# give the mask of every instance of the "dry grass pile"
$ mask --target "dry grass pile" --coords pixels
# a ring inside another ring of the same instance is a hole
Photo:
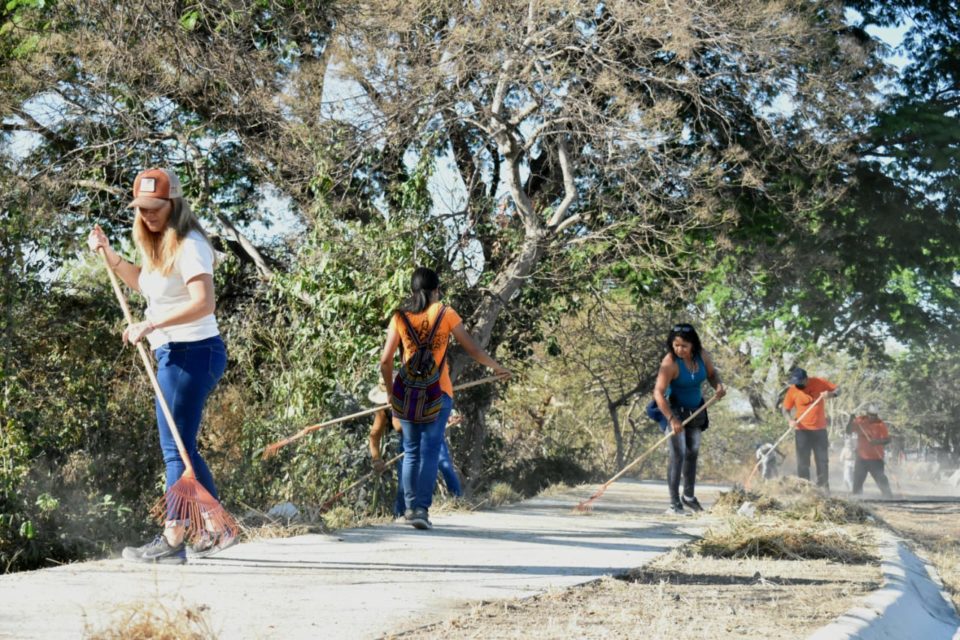
[[[253,524],[241,523],[241,540],[248,541],[267,539],[273,539],[286,538],[315,533],[324,533],[325,529],[322,525],[301,523],[285,524],[277,522],[268,522],[260,524]]]
[[[550,484],[539,492],[538,491],[537,497],[553,497],[562,495],[568,493],[574,489],[574,486],[561,481]]]
[[[285,538],[314,533],[326,533],[320,510],[306,508],[298,512],[292,517],[282,517],[274,516],[242,503],[248,510],[239,521],[241,541]]]
[[[785,517],[812,522],[825,522],[841,524],[872,522],[872,514],[858,503],[832,497],[811,482],[792,476],[780,478],[777,482],[765,484],[761,492],[777,500],[783,505],[783,513]]]
[[[747,491],[742,485],[737,484],[729,491],[721,492],[711,508],[711,513],[724,514],[732,514],[737,512],[744,503],[749,502],[755,506],[758,513],[765,513],[781,508],[779,502],[771,496],[757,491]]]
[[[114,615],[107,628],[100,630],[86,629],[84,636],[90,640],[207,640],[218,638],[206,616],[207,606],[170,608],[158,603],[137,603],[122,607]]]
[[[872,520],[871,514],[858,504],[831,497],[810,482],[792,477],[783,477],[779,481],[765,483],[749,491],[738,485],[728,492],[721,493],[711,512],[730,515],[725,524],[709,529],[702,539],[691,547],[699,555],[719,558],[766,558],[788,560],[807,560],[822,559],[851,564],[876,562],[875,556],[868,551],[869,542],[861,535],[847,530]],[[752,516],[736,515],[744,503],[751,503],[754,508]]]
[[[753,504],[758,514],[776,514],[785,518],[803,521],[842,524],[873,522],[873,515],[859,504],[830,496],[811,482],[788,475],[776,481],[759,485],[753,490],[746,490],[740,485],[735,485],[729,492],[722,492],[712,508],[712,513],[725,514],[736,513],[743,503],[748,502]]]
[[[875,563],[878,559],[868,551],[865,542],[837,528],[827,529],[816,526],[800,526],[796,523],[776,522],[761,522],[745,519],[733,519],[725,526],[708,530],[701,540],[694,543],[692,548],[701,555],[718,558],[742,559],[747,558],[768,558],[780,560],[807,560],[824,559],[849,564]]]

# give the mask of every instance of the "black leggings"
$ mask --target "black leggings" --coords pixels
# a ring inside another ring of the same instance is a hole
[[[679,434],[675,434],[669,438],[670,453],[668,465],[668,484],[671,502],[679,503],[679,489],[681,473],[684,481],[684,496],[693,497],[694,495],[698,456],[703,429],[699,427],[688,426]]]

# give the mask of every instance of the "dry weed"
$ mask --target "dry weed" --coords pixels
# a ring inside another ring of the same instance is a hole
[[[489,491],[488,496],[484,499],[487,505],[494,508],[506,504],[514,503],[522,500],[522,496],[513,489],[509,484],[500,482],[492,485]]]
[[[575,488],[573,486],[561,481],[561,482],[554,483],[549,485],[540,491],[537,495],[537,497],[552,497],[568,493]]]
[[[141,602],[124,605],[114,615],[107,628],[100,630],[85,629],[85,636],[90,640],[209,640],[217,637],[206,617],[207,606],[169,608],[158,602]]]

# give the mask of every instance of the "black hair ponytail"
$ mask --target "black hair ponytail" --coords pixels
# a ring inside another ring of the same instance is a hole
[[[430,303],[430,294],[441,287],[439,277],[436,272],[428,268],[420,267],[413,272],[411,279],[411,291],[409,296],[400,306],[395,312],[421,313],[427,308]]]

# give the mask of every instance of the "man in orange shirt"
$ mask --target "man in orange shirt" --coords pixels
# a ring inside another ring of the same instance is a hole
[[[857,433],[857,457],[854,468],[852,494],[857,495],[862,494],[864,483],[868,472],[872,475],[885,498],[892,498],[892,493],[889,482],[884,470],[884,446],[890,442],[890,438],[888,428],[878,416],[874,405],[868,405],[866,415],[851,417],[847,427],[847,433]]]
[[[826,414],[822,400],[810,409],[822,394],[827,398],[840,394],[838,386],[823,378],[809,377],[804,369],[796,368],[791,373],[788,381],[790,385],[784,397],[782,408],[783,414],[795,431],[797,459],[797,476],[810,480],[810,455],[812,451],[815,462],[818,486],[829,490],[828,452],[829,448]],[[795,409],[796,419],[789,413]]]

